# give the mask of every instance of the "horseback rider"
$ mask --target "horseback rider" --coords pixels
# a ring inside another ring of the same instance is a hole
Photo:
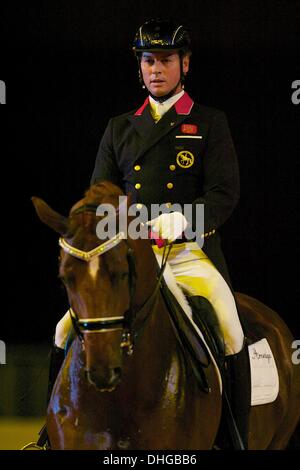
[[[133,50],[137,59],[140,82],[148,95],[143,105],[133,111],[111,119],[101,141],[91,182],[109,180],[121,187],[126,194],[131,193],[134,202],[149,209],[152,204],[165,204],[167,208],[175,204],[191,204],[194,208],[199,204],[204,204],[204,228],[201,234],[202,247],[197,242],[184,239],[182,233],[189,222],[183,214],[177,213],[176,230],[172,232],[171,214],[164,214],[152,220],[150,224],[160,237],[174,242],[168,261],[177,284],[196,307],[198,297],[206,298],[214,308],[224,336],[227,374],[230,378],[229,395],[231,408],[237,427],[245,448],[247,447],[250,398],[249,358],[225,260],[221,249],[218,229],[230,216],[239,199],[239,176],[237,158],[225,115],[216,109],[196,104],[184,89],[184,82],[189,69],[191,53],[191,43],[188,31],[183,26],[164,19],[152,19],[143,24],[138,30],[134,39]],[[61,365],[72,326],[68,312],[60,321],[56,328],[55,344],[50,367],[49,399],[54,381]],[[153,244],[154,251],[159,259],[162,249]],[[192,217],[191,224],[196,227],[196,221]]]

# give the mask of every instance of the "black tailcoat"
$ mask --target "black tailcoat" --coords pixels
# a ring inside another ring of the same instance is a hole
[[[204,244],[202,248],[226,280],[230,283],[226,265],[220,245],[220,238],[217,230],[228,218],[239,200],[239,174],[236,154],[225,114],[219,110],[195,104],[186,92],[156,125],[151,115],[149,99],[137,110],[112,118],[109,122],[101,141],[91,182],[110,180],[122,188],[126,194],[132,193],[134,202],[144,204],[149,209],[151,204],[177,203],[182,204],[192,203],[194,207],[198,203],[204,204]]]

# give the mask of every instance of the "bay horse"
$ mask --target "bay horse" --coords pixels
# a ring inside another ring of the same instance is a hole
[[[117,236],[100,244],[96,234],[96,226],[100,218],[95,211],[98,205],[109,203],[119,210],[119,196],[123,195],[122,191],[110,182],[101,182],[90,187],[83,198],[73,206],[68,217],[61,216],[39,198],[31,198],[41,220],[60,234],[60,252],[59,275],[66,288],[74,327],[77,335],[68,352],[53,389],[47,412],[47,427],[51,449],[108,450],[212,449],[221,420],[222,400],[216,369],[212,363],[204,370],[211,393],[201,390],[177,340],[168,311],[158,286],[157,263],[149,240]],[[292,336],[288,328],[275,312],[257,300],[243,294],[236,294],[239,308],[245,328],[258,338],[267,338],[275,358],[279,374],[280,389],[277,399],[272,403],[252,407],[250,415],[249,449],[284,449],[299,421],[300,411],[300,367],[291,363]],[[133,344],[132,337],[138,337]]]

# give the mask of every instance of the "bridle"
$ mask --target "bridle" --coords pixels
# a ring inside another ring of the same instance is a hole
[[[119,330],[124,330],[124,326],[127,312],[122,316],[92,318],[80,319],[71,306],[69,312],[75,333],[80,338],[83,349],[84,349],[84,334],[97,333],[104,333]],[[68,243],[62,236],[59,240],[60,247],[67,253],[72,256],[85,262],[89,262],[93,259],[102,255],[118,245],[123,240],[125,240],[125,236],[124,232],[119,232],[116,236],[101,244],[89,251],[84,251],[74,247]],[[122,337],[121,348],[128,348],[128,354],[132,354],[133,347],[130,336],[129,331],[125,330]],[[135,272],[131,270],[129,274],[130,282],[130,304],[132,303],[134,279]],[[128,248],[127,257],[131,256],[132,249]],[[131,310],[131,305],[130,305],[129,310]]]
[[[69,312],[75,332],[81,342],[83,350],[85,349],[84,342],[84,334],[106,333],[119,330],[123,331],[120,347],[127,351],[128,356],[133,353],[134,344],[143,329],[148,318],[151,307],[153,312],[158,298],[158,294],[171,245],[168,250],[164,249],[163,261],[157,277],[157,281],[154,290],[139,309],[135,311],[133,303],[136,284],[136,273],[134,255],[133,249],[130,246],[123,231],[89,251],[84,251],[74,247],[67,242],[62,236],[59,240],[59,244],[63,251],[74,257],[83,261],[88,262],[97,257],[101,256],[121,243],[125,242],[127,246],[127,258],[129,269],[129,290],[130,298],[128,310],[121,316],[104,317],[80,319],[77,314],[71,306]],[[80,212],[83,208],[79,208]],[[131,333],[134,329],[134,334]]]

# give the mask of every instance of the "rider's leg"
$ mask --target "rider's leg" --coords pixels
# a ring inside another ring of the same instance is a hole
[[[234,297],[230,288],[222,276],[207,256],[198,246],[194,241],[189,243],[179,244],[174,244],[168,258],[168,263],[178,286],[190,297],[195,296],[201,296],[206,298],[212,305],[217,315],[224,338],[226,356],[227,355],[235,354],[242,350],[244,339],[244,335],[239,318]],[[159,255],[163,252],[162,248],[153,247],[155,254]],[[173,286],[168,286],[171,290]]]
[[[168,263],[170,267],[178,285],[191,297],[196,296],[202,296],[209,300],[213,307],[219,320],[220,326],[224,337],[225,349],[225,353],[228,359],[227,364],[228,371],[226,375],[225,387],[230,386],[230,403],[237,421],[242,438],[245,442],[244,447],[247,447],[247,437],[248,421],[250,401],[250,380],[248,350],[244,345],[244,335],[239,318],[234,298],[231,290],[221,275],[207,256],[194,242],[182,244],[174,245],[168,259]],[[157,255],[159,250],[155,247],[154,250]]]
[[[47,399],[47,403],[49,403],[53,387],[65,357],[68,347],[71,343],[74,337],[74,332],[72,322],[69,311],[61,318],[56,327],[55,335],[51,353],[49,373],[49,379]]]
[[[246,340],[243,347],[239,353],[227,356],[225,364],[226,369],[225,372],[225,388],[233,415],[236,424],[245,449],[249,448],[248,447],[249,423],[250,406],[251,402],[251,380],[249,356]]]
[[[68,347],[73,339],[74,337],[74,332],[72,322],[68,311],[58,323],[56,327],[55,336],[54,341],[52,345],[50,357],[49,373],[47,395],[47,405],[49,404],[53,388],[60,370],[65,358]],[[39,438],[36,444],[42,447],[47,443],[48,439],[46,425],[44,425],[39,434]]]
[[[49,376],[48,392],[47,397],[47,403],[49,403],[52,391],[54,385],[67,351],[69,346],[74,338],[75,335],[69,311],[61,318],[56,327],[54,342],[52,348],[50,361]]]

